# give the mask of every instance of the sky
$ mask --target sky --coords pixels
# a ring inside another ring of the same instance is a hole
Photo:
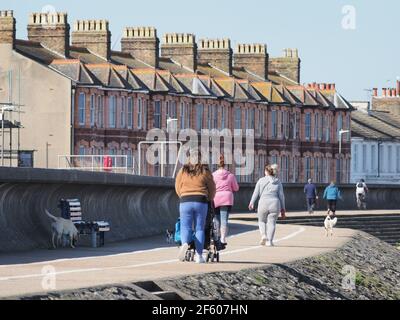
[[[166,32],[177,32],[194,33],[197,39],[204,38],[230,38],[234,48],[237,43],[266,43],[271,57],[281,56],[284,48],[298,48],[302,62],[301,83],[319,82],[324,83],[336,83],[338,91],[348,100],[369,100],[371,95],[370,90],[375,87],[395,87],[396,79],[400,79],[400,42],[398,38],[398,20],[400,9],[400,0],[367,1],[363,0],[273,0],[203,0],[199,1],[181,0],[116,0],[110,1],[96,0],[9,0],[1,2],[0,9],[12,9],[17,20],[17,37],[23,39],[27,37],[26,27],[29,13],[47,11],[67,12],[70,25],[77,19],[109,19],[113,49],[118,50],[123,28],[127,26],[156,26],[159,38]]]

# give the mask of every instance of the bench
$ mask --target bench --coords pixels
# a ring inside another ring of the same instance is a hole
[[[105,242],[105,233],[110,231],[110,224],[105,221],[93,221],[89,222],[82,219],[82,215],[81,204],[79,199],[61,199],[59,205],[62,213],[62,217],[66,219],[70,219],[74,224],[78,230],[80,235],[87,235],[91,236],[91,243],[93,248],[104,246]]]

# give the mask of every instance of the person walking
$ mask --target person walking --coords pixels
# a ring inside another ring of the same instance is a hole
[[[201,153],[197,151],[192,153],[187,164],[178,172],[175,183],[175,189],[180,201],[179,209],[180,213],[181,229],[181,239],[182,245],[179,252],[178,259],[184,262],[187,249],[193,238],[193,230],[192,226],[194,225],[194,240],[196,253],[195,258],[195,263],[205,263],[203,253],[205,238],[205,226],[209,203],[214,199],[216,190],[214,181],[211,173],[207,165],[201,163]]]
[[[220,240],[222,244],[226,245],[226,239],[228,235],[229,226],[228,223],[229,215],[231,211],[234,201],[234,192],[239,191],[239,186],[235,177],[232,173],[225,169],[225,163],[224,158],[222,155],[219,160],[218,170],[213,173],[213,178],[216,185],[216,194],[214,199],[215,215],[216,220],[217,224],[217,228],[220,233]]]
[[[260,245],[266,245],[268,241],[268,246],[274,246],[273,242],[276,228],[276,222],[280,213],[282,218],[285,219],[285,201],[282,183],[280,181],[277,177],[277,167],[274,165],[265,165],[265,177],[261,178],[257,183],[250,202],[249,207],[250,211],[254,210],[256,201],[259,199],[258,207],[257,210],[259,226],[261,237]]]
[[[306,196],[307,209],[309,213],[309,214],[313,214],[316,203],[316,201],[318,198],[316,185],[313,182],[312,184],[312,179],[308,179],[308,183],[304,186],[304,192]]]
[[[323,198],[327,200],[328,205],[328,209],[327,214],[328,216],[332,212],[334,218],[336,215],[336,208],[337,200],[342,198],[341,197],[341,193],[339,189],[336,185],[334,181],[331,181],[330,185],[325,188]]]
[[[364,180],[365,179],[360,179],[360,180],[356,185],[356,197],[357,205],[358,209],[362,209],[366,210],[366,196],[368,192],[368,188]]]

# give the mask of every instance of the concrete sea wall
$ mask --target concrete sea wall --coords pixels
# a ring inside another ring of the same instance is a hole
[[[43,211],[48,208],[56,217],[60,215],[57,203],[60,198],[80,198],[82,206],[83,218],[88,221],[101,220],[109,221],[111,225],[111,231],[106,234],[106,241],[111,242],[163,233],[166,228],[172,228],[178,216],[178,200],[175,193],[173,179],[115,174],[74,171],[18,168],[0,168],[0,252],[6,252],[50,247],[50,221]],[[381,208],[391,209],[400,208],[399,186],[370,186],[369,205],[370,209]],[[286,185],[285,190],[287,210],[303,210],[305,205],[302,185]],[[243,184],[240,191],[236,196],[234,211],[245,212],[255,185]],[[339,209],[355,209],[354,186],[342,186],[344,201],[339,203]]]

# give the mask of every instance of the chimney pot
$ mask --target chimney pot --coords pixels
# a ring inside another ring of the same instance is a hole
[[[373,88],[373,96],[376,97],[378,96],[378,89],[377,88]]]

